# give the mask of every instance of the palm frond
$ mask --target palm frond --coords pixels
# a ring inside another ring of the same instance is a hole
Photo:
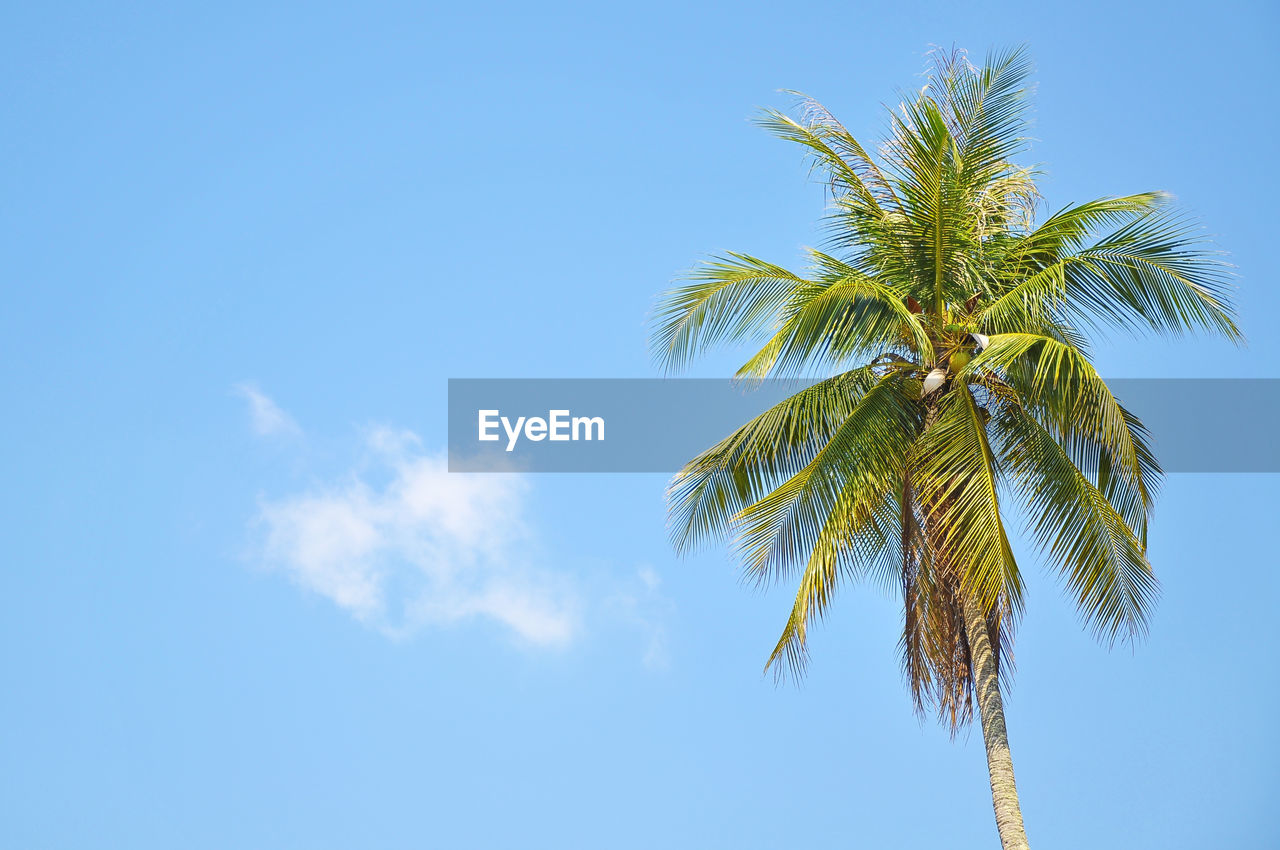
[[[738,342],[769,329],[776,314],[795,288],[813,283],[783,268],[744,254],[730,253],[690,272],[685,278],[690,282],[664,293],[652,315],[651,350],[668,371],[680,370],[708,347],[718,343]]]
[[[1000,436],[999,445],[1013,485],[1022,495],[1029,513],[1029,529],[1060,571],[1085,620],[1105,642],[1138,637],[1145,632],[1148,615],[1158,593],[1158,584],[1145,555],[1145,544],[1109,498],[1076,465],[1051,432],[1026,413],[1010,407],[1001,418],[995,430]]]
[[[987,347],[959,373],[964,380],[985,370],[993,371],[1018,392],[1025,405],[1039,411],[1061,434],[1074,435],[1097,442],[1106,448],[1115,462],[1115,470],[1136,477],[1142,476],[1142,465],[1126,413],[1083,353],[1068,343],[1045,336],[1027,333],[1007,333],[991,336]]]
[[[859,580],[887,555],[901,538],[899,503],[895,493],[884,493],[879,501],[868,501],[852,490],[837,498],[836,505],[828,515],[800,578],[793,606],[782,633],[765,665],[766,672],[772,668],[779,679],[787,669],[796,677],[803,675],[808,661],[808,629],[814,622],[823,618],[842,579]]]
[[[847,418],[806,465],[764,497],[743,508],[733,520],[736,549],[748,574],[759,580],[781,576],[794,565],[807,563],[819,543],[828,517],[844,500],[859,505],[875,505],[896,487],[920,421],[915,401],[919,384],[896,372],[880,377],[857,401]]]
[[[797,121],[779,110],[763,109],[756,120],[756,124],[779,138],[801,145],[808,152],[812,167],[824,171],[832,196],[852,196],[867,209],[881,212],[884,206],[896,206],[897,202],[891,184],[859,142],[818,101],[796,92],[790,92],[801,100],[802,121]]]
[[[1176,334],[1204,330],[1237,342],[1243,340],[1230,299],[1232,290],[1228,266],[1202,244],[1197,226],[1180,213],[1156,207],[1106,236],[1077,254],[1084,262],[1073,265],[1068,276],[1068,303],[1081,305],[1077,314],[1097,327],[1118,325],[1129,330]]]
[[[959,383],[942,401],[932,426],[926,430],[919,443],[919,487],[926,508],[937,527],[935,548],[941,549],[952,569],[957,570],[966,591],[977,594],[987,611],[1006,603],[1014,617],[1022,610],[1024,592],[1022,579],[1002,520],[999,499],[1000,472],[987,435],[986,411],[978,406],[968,388]]]
[[[811,250],[817,279],[810,285],[798,286],[781,312],[783,318],[779,329],[765,346],[739,370],[738,377],[761,378],[771,374],[793,374],[802,371],[807,364],[820,362],[828,367],[860,357],[864,359],[884,351],[902,348],[913,350],[928,362],[933,359],[932,343],[919,317],[908,308],[905,293],[827,254]]]
[[[805,467],[848,419],[864,395],[876,384],[876,370],[868,366],[819,381],[769,408],[690,461],[672,480],[667,492],[672,540],[678,552],[688,552],[712,537],[730,534],[735,515]]]

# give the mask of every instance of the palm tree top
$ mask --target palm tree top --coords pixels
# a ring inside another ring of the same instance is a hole
[[[822,250],[809,250],[809,268],[801,274],[747,254],[729,252],[695,268],[660,299],[652,318],[651,350],[666,370],[679,372],[712,346],[753,343],[756,351],[737,372],[740,379],[806,375],[822,379],[760,415],[689,462],[670,484],[672,538],[682,551],[714,538],[729,540],[751,578],[798,580],[793,609],[766,667],[802,671],[809,627],[827,611],[838,585],[875,575],[900,587],[904,600],[903,665],[918,707],[933,706],[954,728],[968,717],[973,681],[963,608],[969,598],[981,605],[998,661],[1007,650],[1026,595],[1006,524],[1009,505],[1022,507],[1030,534],[1088,623],[1105,643],[1142,635],[1159,587],[1146,556],[1146,528],[1161,475],[1146,429],[1110,392],[1090,361],[1089,341],[1111,332],[1177,335],[1203,330],[1240,342],[1227,264],[1204,243],[1197,226],[1161,192],[1102,198],[1045,213],[1034,169],[1014,163],[1028,148],[1029,55],[1018,48],[992,53],[977,67],[960,52],[934,52],[927,84],[890,110],[887,135],[867,148],[817,101],[800,95],[798,115],[764,109],[757,123],[803,149],[830,192]]]

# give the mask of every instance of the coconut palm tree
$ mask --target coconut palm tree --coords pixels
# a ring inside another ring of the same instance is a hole
[[[928,83],[889,113],[889,132],[873,154],[816,101],[800,96],[799,118],[766,109],[758,121],[772,133],[802,146],[829,189],[828,245],[810,252],[810,270],[802,275],[745,254],[729,253],[697,268],[661,298],[653,319],[652,348],[668,370],[679,370],[713,344],[760,344],[738,373],[743,380],[796,375],[817,379],[688,462],[671,483],[668,495],[674,543],[682,552],[714,537],[730,540],[750,577],[763,581],[799,576],[795,602],[765,669],[801,672],[807,663],[807,629],[827,612],[838,586],[871,576],[894,583],[903,596],[902,665],[917,711],[933,710],[954,732],[970,720],[975,700],[983,731],[997,827],[1005,850],[1027,847],[1002,706],[1012,636],[1024,606],[1024,578],[1009,541],[1008,512],[1015,506],[1085,620],[1106,644],[1141,636],[1159,589],[1147,557],[1147,524],[1162,475],[1143,424],[1114,397],[1091,363],[1087,336],[1114,330],[1168,334],[1208,331],[1239,340],[1225,265],[1197,239],[1197,229],[1158,192],[1089,201],[1041,218],[1035,171],[1013,163],[1025,151],[1029,61],[1024,48],[992,54],[977,68],[958,52],[933,55]]]

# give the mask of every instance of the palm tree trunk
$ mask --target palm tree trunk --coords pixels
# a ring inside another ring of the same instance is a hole
[[[1029,850],[1019,804],[1001,697],[997,681],[997,671],[985,614],[979,601],[967,592],[964,597],[966,634],[970,649],[975,690],[984,738],[995,817],[1003,850]]]

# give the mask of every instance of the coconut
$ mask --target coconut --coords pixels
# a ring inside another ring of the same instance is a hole
[[[933,392],[944,384],[946,377],[946,370],[939,368],[934,368],[925,378],[922,385],[922,396],[927,395]]]

